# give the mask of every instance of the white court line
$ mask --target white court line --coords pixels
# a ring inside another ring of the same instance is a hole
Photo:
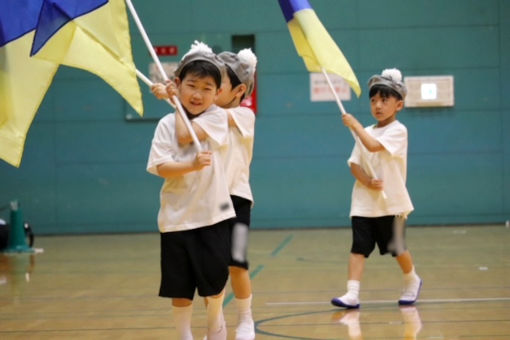
[[[510,297],[497,297],[493,298],[478,298],[440,299],[419,299],[417,303],[452,303],[475,302],[487,302],[510,301]],[[306,302],[266,302],[266,306],[280,306],[313,305],[329,305],[331,302],[321,301],[310,301]],[[381,304],[394,303],[396,300],[361,300],[362,304]]]

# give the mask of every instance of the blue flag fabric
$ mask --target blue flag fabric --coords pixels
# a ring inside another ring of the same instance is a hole
[[[19,38],[31,31],[34,30],[37,24],[39,15],[43,0],[2,0],[0,3],[0,47],[2,47],[10,42]]]
[[[320,21],[315,12],[307,0],[279,0],[280,7],[284,16],[298,55],[302,57],[306,67],[309,72],[322,72],[322,70],[341,76],[350,86],[359,98],[361,92],[361,88],[355,75],[348,62],[342,52],[336,44]]]
[[[287,1],[280,1],[280,5],[286,21],[288,22],[294,18],[294,13],[304,9],[312,9],[311,5],[309,4],[308,0],[291,0]]]
[[[104,5],[107,4],[108,0],[94,0],[84,1],[76,0],[72,1],[68,0],[43,0],[42,8],[40,10],[39,20],[36,26],[36,32],[31,52],[31,55],[36,54],[43,46],[56,32],[70,21],[95,10]]]

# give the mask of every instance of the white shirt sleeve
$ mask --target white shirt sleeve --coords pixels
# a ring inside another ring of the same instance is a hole
[[[169,161],[175,161],[176,149],[175,132],[174,134],[175,124],[175,120],[173,114],[172,117],[167,116],[161,119],[158,124],[152,141],[147,167],[147,171],[152,174],[158,175],[157,166]]]
[[[385,131],[381,136],[377,137],[377,139],[392,156],[406,157],[407,148],[407,130],[405,126],[401,124],[396,124],[395,126]]]
[[[255,116],[254,112],[250,109],[245,107],[239,107],[232,109],[227,110],[231,115],[241,135],[245,138],[253,138],[255,131]]]
[[[361,152],[359,144],[356,138],[355,144],[351,153],[351,155],[347,162],[349,166],[350,167],[352,163],[356,164],[361,165]]]
[[[227,138],[228,134],[228,117],[226,111],[218,107],[215,107],[208,110],[193,120],[193,122],[200,126],[203,129],[210,139],[214,147],[217,148],[227,144],[228,140]]]

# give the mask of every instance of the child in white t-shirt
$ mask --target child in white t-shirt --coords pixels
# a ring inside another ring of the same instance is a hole
[[[228,266],[230,258],[230,220],[235,214],[228,189],[223,166],[224,153],[228,142],[228,118],[224,110],[214,105],[219,93],[224,65],[206,45],[197,42],[182,59],[175,73],[175,82],[180,99],[193,128],[199,132],[202,152],[197,153],[194,145],[190,144],[182,132],[186,127],[180,113],[168,114],[160,120],[155,132],[147,166],[148,171],[165,179],[160,194],[161,205],[158,215],[158,224],[161,236],[161,277],[160,296],[172,298],[174,321],[180,339],[193,339],[191,328],[192,302],[195,290],[209,301],[207,308],[208,324],[207,338],[226,340],[227,332],[222,309],[225,285],[228,278]]]
[[[238,311],[238,324],[236,328],[236,340],[250,340],[255,339],[255,328],[251,310],[252,292],[251,283],[248,270],[249,266],[247,258],[248,234],[253,197],[249,181],[254,139],[255,121],[255,113],[249,108],[240,106],[241,101],[252,93],[254,86],[254,78],[257,59],[250,49],[243,49],[239,53],[223,52],[217,56],[224,62],[226,70],[216,104],[225,109],[228,116],[229,138],[228,147],[223,161],[230,194],[237,216],[231,220],[231,259],[229,265],[230,277]],[[175,93],[175,86],[171,82],[166,85],[157,84],[152,87],[153,94],[160,99],[171,98]],[[191,134],[186,130],[182,129],[183,135],[187,142],[191,142]],[[195,130],[199,139],[204,138],[199,130]]]
[[[249,272],[249,265],[247,257],[248,235],[251,217],[251,208],[253,204],[253,197],[249,181],[250,175],[250,167],[253,151],[255,124],[255,113],[249,108],[240,106],[241,101],[252,93],[254,86],[254,78],[257,59],[250,49],[243,49],[236,54],[231,52],[222,52],[218,56],[226,65],[226,75],[223,79],[222,90],[215,104],[227,110],[229,118],[229,146],[224,164],[231,197],[237,215],[231,222],[231,260],[229,265],[230,279],[238,311],[238,324],[236,330],[236,340],[255,340],[255,328],[251,310],[252,290]]]
[[[396,119],[397,114],[404,106],[404,100],[407,92],[399,69],[383,70],[382,75],[375,75],[369,79],[369,93],[372,116],[377,120],[377,124],[365,128],[350,114],[342,115],[343,123],[355,133],[358,138],[348,162],[352,173],[356,180],[352,193],[351,212],[353,239],[349,261],[347,291],[343,296],[332,298],[331,303],[336,306],[347,308],[359,308],[359,297],[360,283],[366,260],[377,244],[381,255],[390,253],[395,257],[404,274],[404,287],[402,295],[398,302],[400,306],[414,304],[418,298],[422,281],[415,271],[411,255],[404,244],[404,221],[408,214],[414,209],[406,187],[407,151],[407,128]],[[371,174],[370,168],[374,170],[376,174]]]

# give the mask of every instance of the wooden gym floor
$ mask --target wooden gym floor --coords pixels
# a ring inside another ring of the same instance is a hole
[[[418,271],[424,282],[420,300],[415,307],[399,308],[397,302],[401,287],[401,276],[395,260],[388,256],[379,256],[376,250],[368,260],[361,288],[361,310],[347,312],[329,305],[330,298],[344,293],[349,249],[351,237],[349,228],[327,229],[252,231],[250,242],[251,273],[254,291],[253,309],[258,339],[510,339],[510,229],[503,226],[457,226],[453,227],[408,227],[407,240]],[[159,234],[146,234],[37,237],[35,247],[44,249],[43,254],[0,254],[0,339],[176,339],[171,316],[170,300],[157,297],[159,281]],[[203,339],[206,321],[202,300],[194,299],[193,332],[195,339]],[[232,293],[228,286],[224,310],[229,329],[229,339],[234,339],[236,313]]]

